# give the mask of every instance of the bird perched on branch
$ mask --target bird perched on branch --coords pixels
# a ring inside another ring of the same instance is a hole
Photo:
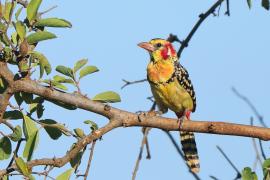
[[[196,98],[194,90],[187,71],[179,62],[176,52],[173,46],[170,42],[163,39],[152,39],[151,41],[139,43],[138,46],[148,51],[150,55],[150,61],[147,67],[147,78],[151,88],[154,97],[159,109],[162,113],[166,113],[169,109],[175,112],[178,118],[179,122],[179,128],[181,128],[182,122],[186,117],[190,121],[190,114],[195,111],[196,107]],[[194,134],[193,132],[180,131],[180,137],[183,151],[185,155],[186,162],[192,172],[199,172],[200,166],[199,161]]]

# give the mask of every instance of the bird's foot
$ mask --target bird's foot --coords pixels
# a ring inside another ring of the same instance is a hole
[[[190,120],[191,111],[187,110],[185,110],[185,111],[181,117],[177,119],[179,120],[177,121],[179,129],[181,130],[183,126],[183,122],[186,120]]]
[[[162,115],[162,112],[160,111],[139,111],[135,113],[138,114],[138,121],[140,122],[146,118],[155,117],[153,116],[158,116]]]

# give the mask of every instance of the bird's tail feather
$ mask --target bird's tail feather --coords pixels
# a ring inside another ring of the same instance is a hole
[[[198,154],[196,145],[194,133],[193,132],[181,131],[180,132],[180,138],[182,146],[182,149],[184,153],[187,165],[189,166],[191,171],[197,173],[199,172],[200,168],[200,166]]]

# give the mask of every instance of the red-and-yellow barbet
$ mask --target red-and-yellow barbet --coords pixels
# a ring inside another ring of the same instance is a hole
[[[151,41],[139,43],[138,46],[145,49],[149,52],[150,56],[150,61],[147,67],[147,78],[157,105],[162,113],[166,113],[169,109],[175,112],[178,118],[181,124],[184,117],[190,120],[190,113],[195,111],[196,107],[196,98],[192,83],[189,78],[189,75],[186,69],[179,63],[178,59],[177,54],[172,44],[166,40],[162,39],[152,39]],[[199,172],[200,166],[199,161],[194,134],[193,132],[180,131],[180,137],[183,151],[185,155],[186,162],[192,172]]]

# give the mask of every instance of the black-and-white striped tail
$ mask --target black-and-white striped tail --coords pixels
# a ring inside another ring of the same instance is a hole
[[[200,168],[200,166],[198,154],[196,145],[194,133],[192,132],[180,131],[180,138],[182,146],[182,149],[184,153],[187,165],[189,166],[191,171],[197,173],[199,172]]]

